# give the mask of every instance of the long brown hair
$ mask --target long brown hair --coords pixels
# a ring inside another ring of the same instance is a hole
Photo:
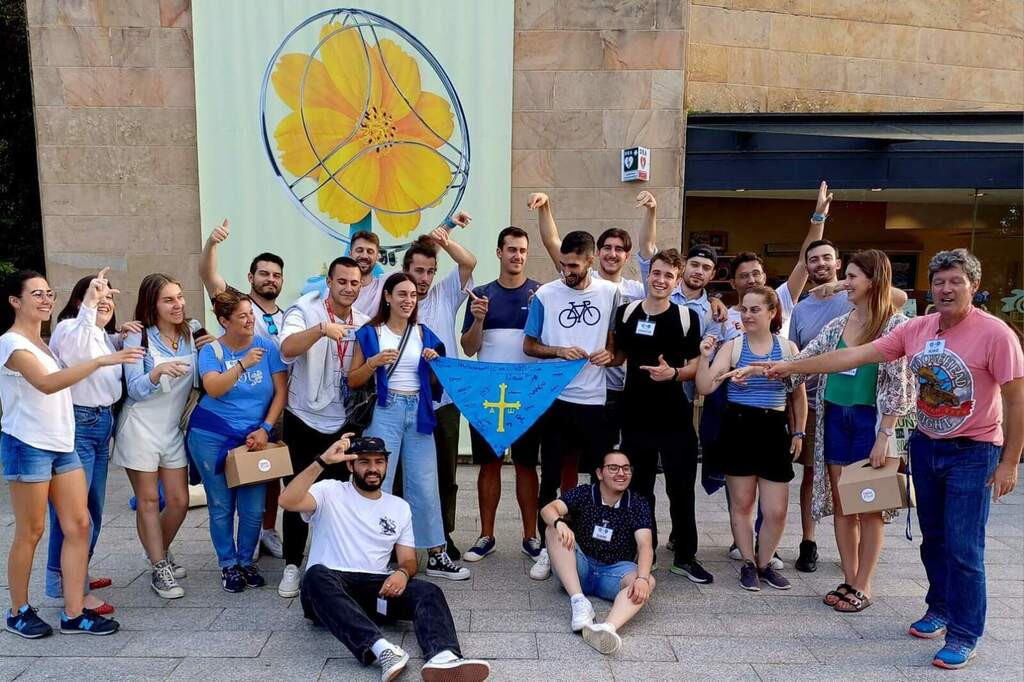
[[[761,296],[769,308],[772,312],[769,329],[772,334],[776,334],[780,332],[783,323],[781,306],[778,296],[774,290],[769,287],[761,285],[757,285],[750,288],[744,293],[743,298],[751,294],[755,294]],[[742,305],[742,298],[739,303]]]
[[[381,296],[377,313],[368,324],[375,326],[379,326],[385,324],[389,319],[391,310],[385,294],[391,294],[397,285],[404,281],[412,282],[415,287],[415,281],[412,276],[404,272],[397,272],[390,275],[385,282]],[[419,304],[418,300],[416,305],[413,309],[408,322],[414,326],[417,322],[417,313]]]
[[[858,342],[862,344],[873,341],[880,337],[889,319],[899,311],[892,302],[891,288],[892,272],[891,264],[886,254],[875,248],[856,252],[849,260],[848,264],[856,265],[872,285],[867,303],[867,319]]]
[[[157,305],[162,288],[169,284],[182,285],[178,281],[164,274],[155,273],[146,276],[142,281],[139,287],[137,303],[135,311],[135,318],[145,327],[155,326],[158,321]],[[177,332],[187,340],[191,340],[191,330],[187,316],[177,326]]]

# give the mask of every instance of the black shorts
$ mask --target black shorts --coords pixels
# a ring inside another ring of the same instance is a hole
[[[791,440],[788,427],[788,419],[785,411],[750,407],[729,402],[723,417],[719,447],[716,452],[722,473],[728,476],[755,476],[772,482],[787,483],[793,479],[793,460],[790,452]]]
[[[537,421],[510,447],[513,464],[529,467],[537,467],[539,458],[541,430],[540,426],[541,420]],[[471,424],[469,428],[470,432],[473,463],[479,465],[490,463],[498,459],[497,455],[480,433]]]
[[[573,403],[556,399],[541,418],[541,443],[544,459],[560,462],[565,455],[576,455],[578,459],[578,472],[592,475],[609,447],[607,440],[608,431],[605,422],[605,406]]]

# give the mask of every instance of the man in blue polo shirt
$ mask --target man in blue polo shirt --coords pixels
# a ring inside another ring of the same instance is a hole
[[[618,630],[637,614],[650,597],[656,584],[651,569],[653,562],[652,515],[649,505],[644,498],[627,490],[633,473],[629,458],[619,450],[606,453],[596,471],[598,483],[574,487],[544,507],[540,513],[546,525],[547,549],[553,571],[570,597],[572,631],[580,631],[588,644],[603,654],[613,654],[622,645]],[[604,623],[594,623],[594,607],[585,595],[591,595],[614,602]]]

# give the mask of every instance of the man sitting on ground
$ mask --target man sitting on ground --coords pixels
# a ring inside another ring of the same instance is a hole
[[[380,490],[387,470],[387,451],[382,438],[357,438],[352,441],[347,433],[288,484],[278,500],[284,509],[301,513],[312,529],[312,540],[300,599],[305,617],[328,628],[364,666],[376,661],[381,665],[383,682],[395,679],[408,663],[409,655],[400,647],[384,638],[376,623],[400,619],[413,621],[417,640],[426,661],[420,673],[427,682],[450,680],[477,682],[488,678],[490,670],[488,662],[462,658],[452,617],[442,591],[432,583],[412,580],[418,569],[410,506],[403,500]],[[316,480],[324,468],[345,461],[351,473],[351,481]],[[388,559],[394,550],[399,568],[389,572]]]
[[[651,572],[653,560],[652,517],[650,507],[644,498],[628,490],[632,472],[629,458],[619,450],[606,453],[596,472],[598,483],[577,486],[542,508],[541,515],[546,525],[547,547],[552,569],[569,595],[572,612],[572,631],[581,631],[586,642],[601,653],[612,654],[621,647],[621,639],[617,631],[637,614],[650,597],[656,584]],[[614,602],[604,623],[594,623],[594,608],[585,595],[591,595]]]

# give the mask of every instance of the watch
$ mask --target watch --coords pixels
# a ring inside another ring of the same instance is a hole
[[[792,432],[792,437],[800,438],[801,439],[805,439],[806,437],[806,433],[802,431],[798,431],[793,433]]]

